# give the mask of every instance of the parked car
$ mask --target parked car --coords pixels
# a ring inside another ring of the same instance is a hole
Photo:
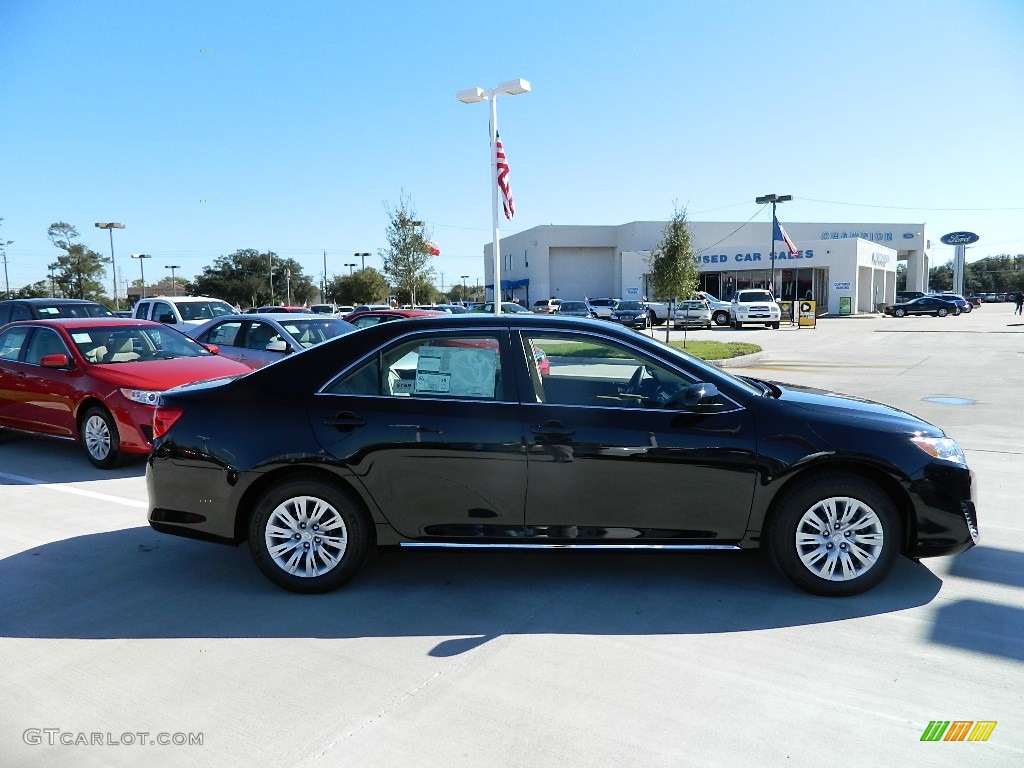
[[[943,300],[949,301],[955,304],[959,311],[953,314],[959,314],[963,312],[969,313],[974,309],[974,304],[961,295],[950,292],[940,292],[932,295]]]
[[[220,356],[173,328],[155,322],[107,317],[21,321],[0,328],[0,432],[9,429],[79,441],[93,465],[105,469],[115,467],[127,454],[147,454],[150,448],[154,407],[162,390],[190,382],[249,373],[248,366]]]
[[[156,411],[153,450],[146,468],[150,526],[164,533],[235,544],[247,541],[256,565],[274,584],[300,593],[325,592],[350,580],[376,545],[503,548],[766,549],[782,573],[801,588],[823,595],[850,595],[877,586],[901,553],[913,558],[954,554],[973,546],[978,534],[975,479],[959,446],[938,427],[887,405],[746,377],[742,378],[616,324],[525,314],[417,319],[372,327],[340,337],[233,381],[165,392]],[[534,348],[546,350],[550,374],[539,375]]]
[[[922,296],[906,302],[895,303],[884,308],[884,313],[898,317],[903,317],[909,315],[932,315],[938,317],[943,317],[954,314],[959,314],[960,308],[953,302],[931,296]]]
[[[561,299],[553,298],[548,299],[542,299],[535,302],[531,310],[536,313],[553,314],[558,308],[561,302]]]
[[[350,305],[324,304],[312,304],[307,311],[312,313],[330,315],[340,317],[354,311],[354,307]]]
[[[905,291],[897,291],[895,295],[896,303],[904,303],[926,295],[924,292],[918,291]]]
[[[505,314],[527,313],[531,311],[516,302],[501,302],[501,312]],[[486,302],[477,307],[472,310],[472,312],[494,314],[494,302]]]
[[[0,301],[0,326],[21,320],[67,317],[114,317],[114,313],[107,307],[94,301],[78,299],[30,298],[12,299]]]
[[[603,319],[610,319],[610,316],[619,300],[610,298],[601,298],[589,299],[585,299],[596,317]]]
[[[215,345],[222,356],[238,361],[252,368],[258,368],[276,361],[289,354],[301,351],[340,335],[356,330],[355,326],[339,318],[311,313],[304,314],[257,313],[226,315],[190,329],[189,335],[201,343]]]
[[[362,328],[393,321],[419,317],[443,316],[448,313],[432,310],[402,309],[387,308],[374,310],[357,310],[345,316],[344,320],[357,328]]]
[[[189,325],[198,325],[216,317],[235,313],[236,309],[225,301],[203,296],[157,296],[140,299],[134,306],[133,318],[159,322],[186,332]]]
[[[673,317],[673,327],[702,327],[706,329],[711,329],[713,313],[709,303],[706,299],[688,299],[678,302]]]
[[[617,302],[609,317],[610,320],[635,329],[646,330],[651,324],[650,314],[647,304],[641,301],[623,300]]]
[[[596,314],[586,301],[562,301],[558,308],[554,314],[558,316],[571,317],[596,318]]]
[[[457,304],[439,304],[432,307],[435,311],[441,311],[450,314],[465,314],[470,312],[471,310],[464,306]]]
[[[256,312],[265,314],[268,313],[292,313],[305,314],[311,311],[308,307],[293,305],[286,306],[282,305],[264,305],[256,309]]]
[[[741,289],[734,294],[730,306],[730,325],[740,330],[744,324],[762,324],[766,327],[779,329],[781,320],[781,310],[772,293],[765,289]]]

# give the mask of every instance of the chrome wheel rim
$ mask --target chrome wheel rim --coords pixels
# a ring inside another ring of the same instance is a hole
[[[283,501],[271,513],[266,524],[264,537],[268,553],[277,566],[287,573],[304,578],[321,576],[331,571],[341,562],[348,545],[347,528],[338,510],[322,499],[310,496],[296,496]]]
[[[883,548],[884,538],[881,520],[872,508],[860,500],[850,497],[832,497],[817,502],[803,514],[796,528],[795,544],[800,561],[813,575],[828,581],[849,581],[861,577],[876,564]]]
[[[95,414],[86,419],[83,430],[83,437],[86,449],[91,457],[98,461],[106,460],[111,450],[111,434],[107,422],[100,416]]]

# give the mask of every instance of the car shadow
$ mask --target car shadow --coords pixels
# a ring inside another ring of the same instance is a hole
[[[298,596],[275,587],[255,568],[246,547],[222,547],[159,534],[144,526],[117,531],[81,536],[29,549],[0,561],[0,636],[30,638],[268,638],[291,637],[340,638],[423,636],[448,637],[431,651],[434,656],[454,656],[499,636],[510,634],[573,634],[606,635],[727,633],[831,622],[913,608],[931,602],[942,582],[925,567],[902,558],[884,584],[863,595],[841,599],[815,597],[796,590],[755,553],[731,553],[421,550],[379,551],[344,588],[324,595]]]
[[[1024,553],[1016,551],[982,545],[977,545],[953,558],[949,571],[950,575],[1001,584],[1014,587],[1024,587]]]
[[[5,429],[0,439],[0,457],[8,452],[17,453],[23,461],[23,466],[31,466],[31,471],[18,470],[11,461],[0,461],[0,485],[20,482],[14,477],[29,477],[33,480],[60,483],[131,477],[142,477],[145,473],[146,455],[126,455],[123,465],[109,471],[100,469],[91,464],[80,445],[75,442],[31,435]]]

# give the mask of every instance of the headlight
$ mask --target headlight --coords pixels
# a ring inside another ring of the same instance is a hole
[[[121,388],[120,391],[125,398],[146,405],[155,406],[161,393],[160,391],[150,391],[125,388]]]
[[[926,453],[935,458],[951,461],[966,466],[966,458],[961,448],[953,439],[946,437],[913,437],[911,442]]]

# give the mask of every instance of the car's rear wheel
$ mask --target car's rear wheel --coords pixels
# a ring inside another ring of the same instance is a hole
[[[896,308],[894,311],[894,316],[897,317],[904,317],[906,313],[904,309],[900,308]]]
[[[721,310],[715,312],[713,316],[713,320],[716,325],[723,326],[729,325],[729,316],[728,312]]]
[[[115,467],[120,463],[122,456],[120,449],[119,434],[113,418],[105,408],[98,406],[92,406],[86,411],[79,424],[79,437],[88,458],[96,467],[103,469],[110,469]]]
[[[829,596],[844,596],[857,594],[873,588],[886,576],[898,555],[901,525],[894,503],[876,484],[859,477],[842,473],[829,473],[811,477],[787,490],[779,500],[768,524],[766,541],[770,557],[783,574],[799,587],[811,593]]]
[[[322,593],[338,588],[356,573],[368,554],[372,541],[371,525],[361,507],[338,487],[315,478],[297,477],[271,489],[259,501],[250,522],[249,537],[250,550],[258,567],[271,581],[287,590],[302,593]]]

